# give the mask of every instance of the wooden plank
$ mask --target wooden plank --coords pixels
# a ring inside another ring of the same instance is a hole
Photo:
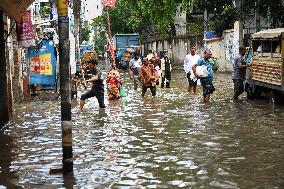
[[[284,35],[282,34],[281,49],[282,59],[282,63],[281,68],[282,66],[281,70],[282,68],[282,89],[284,89]]]

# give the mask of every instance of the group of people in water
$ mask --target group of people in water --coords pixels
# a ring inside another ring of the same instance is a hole
[[[128,69],[129,78],[133,81],[134,90],[138,90],[139,83],[141,83],[142,91],[141,96],[144,97],[148,89],[150,89],[152,96],[156,96],[157,84],[162,87],[170,88],[172,64],[171,59],[167,51],[164,51],[161,58],[158,58],[157,53],[152,53],[140,59],[140,51],[135,51],[133,57],[130,61]],[[184,64],[184,69],[186,73],[188,82],[188,92],[196,93],[197,80],[200,79],[200,82],[203,89],[203,102],[209,102],[210,96],[215,90],[213,83],[213,73],[219,69],[219,64],[217,59],[213,58],[210,49],[206,49],[202,58],[196,53],[196,47],[192,46],[189,54],[185,57]],[[102,72],[97,69],[97,61],[90,61],[89,64],[93,76],[89,79],[84,81],[84,84],[91,82],[93,87],[87,92],[81,96],[80,103],[80,108],[83,109],[86,99],[93,97],[96,97],[99,103],[99,108],[105,108],[104,99],[104,88]],[[234,64],[233,78],[234,86],[234,99],[237,99],[240,94],[244,92],[242,83],[245,79],[245,71],[248,66],[245,60],[245,48],[240,46],[240,53],[236,58]],[[106,79],[108,96],[109,100],[119,99],[123,95],[124,91],[120,74],[115,65],[112,65]],[[202,70],[203,67],[206,70]]]
[[[142,92],[141,96],[144,97],[148,89],[150,89],[152,96],[156,96],[156,89],[157,85],[161,85],[163,89],[165,85],[168,89],[170,86],[171,76],[172,64],[171,60],[167,51],[164,51],[160,59],[155,52],[150,54],[146,56],[141,59],[139,51],[135,51],[132,58],[129,63],[128,70],[129,77],[133,83],[134,90],[138,90],[139,83],[141,84]],[[89,66],[91,70],[92,77],[89,79],[84,81],[83,84],[91,82],[93,87],[87,92],[81,96],[80,103],[80,108],[83,109],[85,102],[85,100],[92,97],[96,97],[99,103],[100,108],[105,108],[104,99],[104,88],[103,79],[101,71],[97,69],[97,61],[90,61]],[[124,90],[122,84],[121,76],[116,66],[112,64],[106,78],[107,92],[109,100],[113,100],[118,99],[123,96]]]

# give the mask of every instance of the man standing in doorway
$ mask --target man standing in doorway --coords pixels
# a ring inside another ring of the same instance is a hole
[[[129,64],[129,76],[132,81],[133,79],[134,89],[135,90],[137,90],[138,86],[139,79],[140,69],[142,65],[142,62],[139,56],[139,51],[135,51],[134,54],[134,58],[132,59],[131,60]]]
[[[196,67],[199,66],[203,66],[203,65],[207,67],[208,75],[209,76],[200,78],[201,84],[203,88],[203,101],[205,102],[209,102],[210,98],[210,94],[212,94],[215,90],[215,89],[212,82],[213,80],[213,71],[217,71],[217,67],[215,62],[214,60],[213,64],[210,63],[210,59],[212,55],[211,51],[209,50],[205,50],[204,52],[204,56],[203,58],[198,60],[197,64],[193,65],[192,70],[193,68],[193,72],[196,78],[198,78],[198,76],[196,72]]]
[[[81,96],[80,103],[80,109],[82,110],[84,106],[85,102],[85,100],[92,97],[96,97],[98,101],[100,109],[101,108],[105,108],[104,99],[104,86],[102,77],[102,73],[98,70],[97,69],[97,63],[96,61],[92,61],[88,63],[91,69],[92,77],[91,79],[84,81],[87,82],[92,82],[92,86],[91,90],[90,90]]]
[[[237,100],[240,94],[242,94],[244,91],[244,84],[243,84],[246,78],[246,68],[250,66],[251,66],[251,64],[247,64],[246,61],[245,55],[246,51],[246,48],[242,46],[240,46],[239,49],[239,53],[236,57],[234,61],[233,69],[232,78],[234,85],[234,97],[233,95],[234,100]]]
[[[194,46],[192,46],[190,50],[191,51],[190,54],[186,55],[184,62],[184,69],[187,75],[188,82],[189,86],[188,87],[188,91],[193,93],[196,94],[197,79],[196,81],[195,81],[191,79],[191,75],[192,67],[193,65],[197,64],[197,63],[200,58],[201,57],[197,54],[196,53],[196,47]]]

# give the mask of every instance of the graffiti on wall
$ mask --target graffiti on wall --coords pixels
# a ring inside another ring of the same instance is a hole
[[[231,32],[226,34],[224,39],[225,41],[225,55],[226,59],[229,63],[233,63],[234,62],[235,54],[234,38],[234,32]]]

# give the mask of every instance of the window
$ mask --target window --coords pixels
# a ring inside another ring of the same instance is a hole
[[[254,40],[253,43],[253,54],[254,56],[265,57],[270,57],[277,58],[281,57],[281,44],[279,39],[267,39],[265,40]]]

